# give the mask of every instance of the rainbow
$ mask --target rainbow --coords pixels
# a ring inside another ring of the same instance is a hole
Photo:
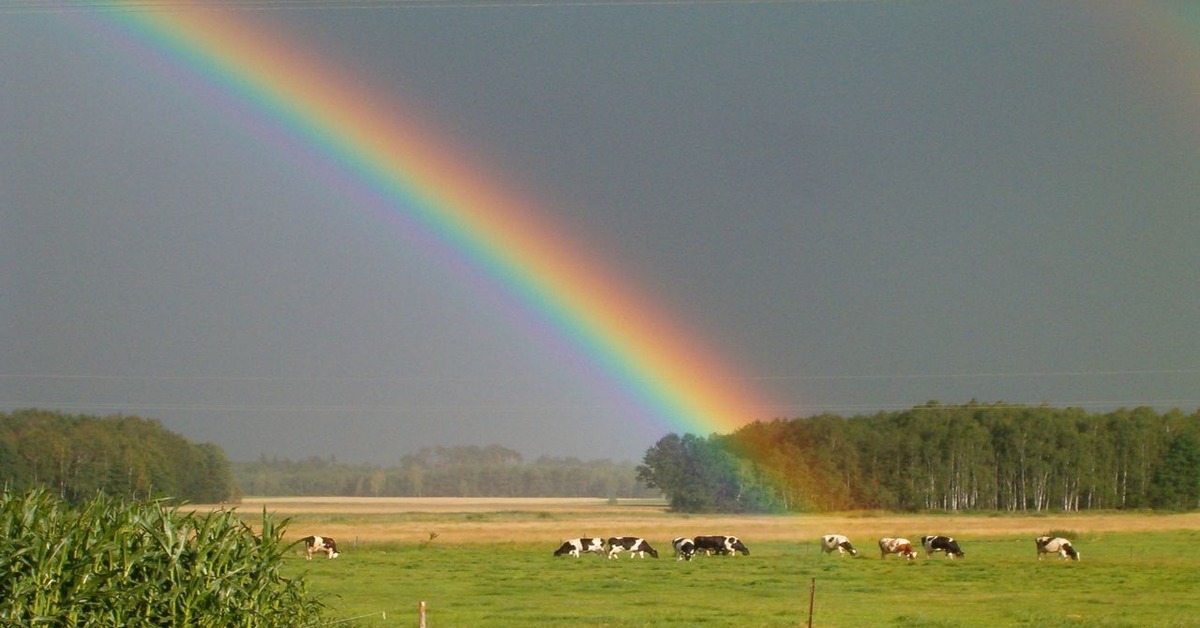
[[[200,8],[157,8],[139,11],[134,6],[102,15],[137,52],[220,93],[292,145],[300,146],[363,198],[379,200],[393,219],[435,241],[459,262],[501,288],[537,326],[580,355],[602,389],[614,391],[642,420],[669,431],[700,433],[729,432],[773,407],[689,329],[599,260],[583,253],[588,248],[570,240],[532,200],[505,188],[487,169],[455,154],[443,135],[399,104],[345,78],[349,73],[330,60],[306,52],[306,46],[271,33],[248,12],[225,12]]]

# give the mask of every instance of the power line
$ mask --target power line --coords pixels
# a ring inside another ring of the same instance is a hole
[[[115,13],[175,11],[204,9],[211,10],[270,11],[285,10],[360,10],[514,8],[563,8],[641,6],[748,5],[790,5],[859,2],[873,0],[341,0],[92,0],[64,3],[52,3],[45,0],[0,0],[0,13]]]
[[[353,404],[331,405],[287,404],[192,404],[140,402],[131,403],[109,402],[37,402],[0,400],[0,407],[19,408],[48,408],[58,410],[139,412],[154,411],[219,412],[235,414],[258,412],[267,413],[307,413],[340,414],[380,413],[397,414],[433,414],[483,412],[505,414],[539,412],[575,412],[601,408],[594,404],[579,404],[518,406],[502,404],[422,405],[361,405]],[[1167,407],[1177,408],[1200,407],[1200,399],[1110,399],[1102,400],[1040,401],[979,403],[979,408],[1035,408],[1040,407],[1094,409],[1098,408]],[[862,413],[916,409],[938,410],[966,404],[943,403],[926,409],[921,403],[903,402],[859,403],[857,402],[815,404],[775,404],[767,406],[745,408],[745,412],[764,413],[804,412],[808,413],[839,412],[855,412]]]
[[[423,381],[512,381],[526,379],[518,376],[494,377],[479,377],[424,375],[316,376],[217,375],[144,375],[135,374],[119,375],[48,373],[0,373],[0,380],[59,380],[122,381],[239,382],[272,382],[289,383],[321,382],[340,383]],[[1112,377],[1119,376],[1200,374],[1199,368],[1147,369],[1004,371],[943,373],[813,374],[753,375],[727,378],[732,381],[810,381],[833,380],[906,380],[929,379],[1014,379],[1036,377]]]
[[[1103,370],[1085,371],[1006,371],[967,373],[923,373],[901,374],[862,374],[832,375],[793,375],[765,376],[749,378],[763,381],[770,380],[841,380],[894,379],[901,380],[924,379],[964,379],[995,378],[999,379],[1012,378],[1045,377],[1078,377],[1187,374],[1200,374],[1200,367],[1180,369]]]
[[[249,412],[300,413],[402,413],[493,412],[499,413],[564,411],[593,409],[601,406],[577,404],[525,406],[499,404],[403,405],[312,404],[219,404],[197,403],[193,404],[166,402],[161,403],[149,402],[48,402],[8,401],[0,400],[0,406],[14,408],[52,408],[56,409],[137,411],[160,410],[244,413]]]

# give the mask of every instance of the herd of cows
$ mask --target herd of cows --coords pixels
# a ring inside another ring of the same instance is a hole
[[[1042,559],[1044,554],[1057,554],[1063,559],[1080,560],[1080,555],[1069,540],[1059,537],[1040,536],[1035,539],[1038,560]],[[939,535],[926,535],[921,538],[921,544],[927,558],[938,552],[944,553],[948,558],[963,557],[964,553],[955,538]],[[913,545],[908,539],[884,537],[878,543],[882,559],[891,554],[897,554],[912,561],[918,556]],[[831,534],[821,537],[821,548],[824,553],[838,552],[843,555],[848,554],[855,556],[859,553],[845,535]]]
[[[643,537],[625,537],[611,537],[607,539],[587,537],[568,539],[554,552],[554,556],[569,555],[578,558],[583,553],[595,553],[615,560],[622,551],[629,552],[631,557],[643,558],[647,554],[655,558],[660,555]],[[737,536],[713,535],[714,536],[681,537],[675,538],[672,544],[678,560],[690,560],[696,554],[702,552],[706,554],[731,555],[738,553],[749,555],[749,550]]]
[[[566,555],[578,558],[584,553],[594,553],[615,560],[622,551],[643,559],[648,554],[656,559],[660,555],[644,538],[625,536],[605,539],[596,537],[583,537],[566,540],[554,553],[555,557]],[[710,536],[680,537],[673,539],[672,544],[677,560],[689,561],[698,553],[722,555],[750,554],[749,549],[737,536],[711,535]],[[1044,554],[1057,554],[1063,559],[1080,560],[1080,555],[1069,540],[1059,537],[1041,536],[1035,539],[1038,560],[1042,559]],[[928,535],[921,538],[921,545],[927,558],[940,551],[951,559],[965,555],[955,538],[939,535]],[[917,559],[917,552],[909,539],[884,537],[878,543],[882,559],[893,553],[909,560]],[[340,556],[335,540],[331,537],[314,535],[303,538],[307,559],[311,560],[314,553],[324,553],[331,559]],[[858,556],[858,551],[846,535],[831,534],[821,537],[820,544],[823,553],[837,552],[841,555]]]
[[[554,553],[554,557],[568,555],[578,558],[584,553],[593,553],[615,559],[622,551],[629,552],[631,557],[643,557],[648,554],[656,559],[659,554],[645,539],[638,537],[611,537],[607,539],[591,537],[567,539]],[[677,560],[690,560],[698,553],[723,555],[750,554],[746,545],[736,536],[715,535],[711,536],[678,537],[671,541]],[[1039,561],[1046,554],[1058,554],[1062,559],[1080,560],[1080,555],[1069,540],[1059,537],[1040,536],[1035,541]],[[941,535],[926,535],[920,541],[927,558],[940,551],[951,559],[965,555],[955,538]],[[878,543],[882,559],[893,553],[910,560],[917,558],[917,552],[912,542],[904,538],[883,537]],[[831,534],[821,537],[820,544],[823,553],[837,552],[841,555],[858,556],[858,551],[846,535]]]

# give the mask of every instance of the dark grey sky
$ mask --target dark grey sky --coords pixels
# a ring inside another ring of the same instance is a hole
[[[1179,3],[1033,2],[507,3],[398,9],[402,2],[331,3],[259,3],[251,18],[330,60],[344,75],[424,110],[452,141],[535,197],[603,259],[615,262],[742,369],[747,382],[784,406],[762,419],[824,412],[858,414],[940,400],[1075,405],[1095,410],[1138,405],[1194,410],[1200,403],[1200,79],[1200,38]],[[152,417],[192,440],[217,442],[234,458],[326,456],[388,464],[423,446],[498,443],[526,453],[637,460],[667,428],[627,419],[575,356],[560,350],[383,220],[371,217],[270,138],[269,123],[157,65],[107,32],[94,12],[29,11],[25,2],[0,3],[0,408],[40,407],[87,414],[121,413]]]

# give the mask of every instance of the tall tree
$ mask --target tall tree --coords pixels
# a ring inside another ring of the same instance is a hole
[[[1166,452],[1153,475],[1150,493],[1150,505],[1155,508],[1179,510],[1188,510],[1200,507],[1200,443],[1193,433],[1179,433],[1170,439]]]

